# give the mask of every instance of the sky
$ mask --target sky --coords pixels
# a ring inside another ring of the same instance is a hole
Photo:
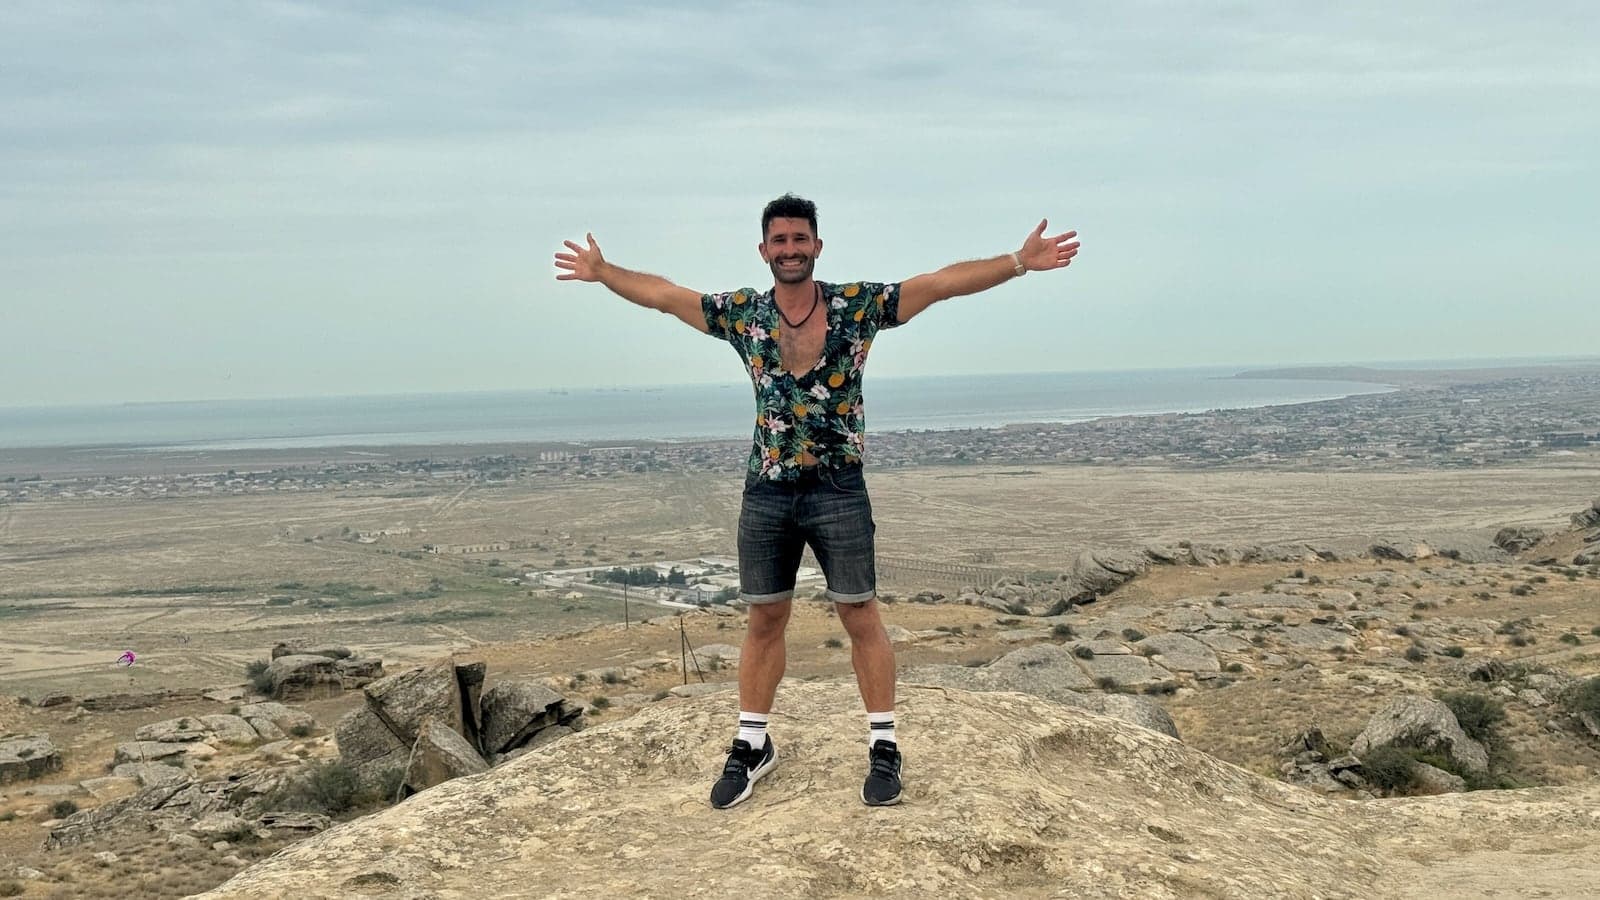
[[[1600,230],[1600,3],[1126,2],[487,3],[103,2],[7,0],[0,16],[0,406],[738,382],[741,363],[726,345],[594,285],[555,281],[552,253],[591,230],[609,260],[706,292],[772,284],[757,251],[762,205],[790,190],[819,204],[820,279],[890,281],[1015,249],[1041,218],[1080,232],[1084,250],[1071,266],[942,303],[875,343],[870,370],[876,376],[1303,364],[1498,357],[1594,356],[1600,320],[1592,246]]]

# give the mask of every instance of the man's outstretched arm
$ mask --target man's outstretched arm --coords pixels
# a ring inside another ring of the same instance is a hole
[[[638,305],[673,315],[703,333],[710,333],[701,304],[701,294],[658,276],[626,269],[605,260],[592,234],[586,235],[587,248],[572,241],[563,241],[570,253],[556,252],[555,266],[567,271],[556,276],[557,280],[576,280],[601,283],[616,294]]]
[[[1042,219],[1038,226],[1027,238],[1019,251],[991,258],[956,263],[933,272],[917,276],[901,283],[898,305],[898,321],[903,323],[939,300],[981,292],[1020,275],[1019,271],[1043,271],[1066,267],[1077,254],[1080,244],[1075,240],[1077,232],[1071,231],[1051,237],[1043,235],[1048,221]]]

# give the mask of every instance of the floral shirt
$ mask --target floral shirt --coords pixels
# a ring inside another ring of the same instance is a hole
[[[867,356],[878,329],[898,326],[899,284],[860,282],[836,285],[818,281],[826,307],[828,330],[819,359],[810,371],[796,375],[782,369],[778,338],[783,324],[771,289],[761,292],[748,288],[726,293],[702,295],[702,305],[710,334],[729,342],[743,361],[755,388],[756,417],[749,471],[777,481],[798,479],[801,454],[808,451],[822,465],[834,467],[862,462],[865,424],[861,381]]]

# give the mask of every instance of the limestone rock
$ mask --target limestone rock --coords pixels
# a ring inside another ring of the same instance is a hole
[[[0,784],[34,779],[58,770],[62,767],[61,755],[46,733],[21,736],[7,736],[0,739]]]
[[[407,765],[410,746],[395,735],[370,706],[363,705],[340,718],[335,727],[335,739],[341,762],[355,770],[364,783],[371,784],[381,780],[387,771],[395,769],[403,770]]]
[[[462,699],[454,664],[451,660],[442,660],[382,678],[363,688],[370,706],[396,736],[408,746],[415,742],[423,719],[431,716],[440,724],[460,734],[466,732]]]
[[[141,740],[142,741],[125,742],[116,746],[114,753],[114,764],[159,762],[170,759],[181,759],[185,754],[187,747],[184,743]]]
[[[780,689],[788,756],[760,785],[755,802],[718,814],[706,808],[706,787],[722,766],[730,705],[723,695],[658,705],[584,732],[479,776],[447,782],[403,803],[312,836],[237,874],[203,898],[490,897],[763,897],[775,900],[856,897],[1226,897],[1233,898],[1482,896],[1532,885],[1548,896],[1582,896],[1593,884],[1593,849],[1600,840],[1600,785],[1356,803],[1331,800],[1247,772],[1147,730],[1029,697],[906,685],[897,708],[907,755],[906,803],[887,811],[860,806],[859,700],[854,684],[815,683]],[[770,851],[752,866],[751,841]]]
[[[1220,672],[1220,663],[1211,648],[1194,638],[1174,633],[1150,635],[1138,644],[1142,648],[1148,648],[1154,652],[1154,660],[1169,670],[1193,672]]]
[[[488,766],[475,748],[471,746],[463,736],[431,719],[427,719],[422,724],[418,739],[410,754],[410,764],[405,775],[405,784],[410,792],[419,792],[454,778],[486,771]]]
[[[1483,745],[1467,736],[1461,729],[1453,714],[1444,703],[1424,697],[1412,695],[1399,697],[1373,716],[1351,745],[1350,752],[1360,758],[1377,747],[1393,744],[1418,747],[1443,752],[1468,771],[1482,773],[1488,771],[1488,755]]]
[[[233,715],[216,714],[199,717],[207,732],[213,735],[217,741],[229,744],[249,746],[260,742],[261,737],[245,718]]]
[[[350,657],[335,660],[335,668],[340,677],[343,689],[349,690],[361,687],[384,677],[385,673],[382,660],[375,657]]]
[[[189,783],[193,778],[187,771],[180,767],[158,763],[148,763],[130,762],[116,765],[113,770],[113,775],[119,778],[132,779],[144,788],[163,787],[176,787]]]
[[[349,658],[354,654],[347,646],[333,644],[309,645],[303,642],[280,642],[271,649],[271,659],[277,659],[284,656],[297,655],[308,655],[321,656],[331,659],[337,660]]]
[[[564,698],[544,685],[529,680],[508,679],[497,682],[484,693],[482,700],[483,725],[482,746],[487,754],[503,754],[527,740],[543,728],[562,723],[567,714]]]
[[[1531,548],[1545,538],[1546,534],[1543,530],[1533,527],[1520,526],[1502,528],[1496,534],[1493,540],[1495,545],[1510,553],[1519,553]]]
[[[180,717],[140,726],[135,732],[135,738],[140,741],[186,742],[204,740],[206,729],[204,723],[196,717]]]
[[[262,702],[241,706],[238,715],[249,723],[264,740],[275,740],[284,738],[284,732],[289,732],[299,728],[314,728],[316,724],[314,718],[306,712],[275,702]]]
[[[276,657],[268,665],[267,674],[272,686],[271,695],[276,700],[318,699],[335,695],[342,690],[342,681],[338,673],[334,659],[322,655],[293,654]]]

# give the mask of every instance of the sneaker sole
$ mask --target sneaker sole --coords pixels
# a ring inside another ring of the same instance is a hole
[[[714,809],[729,809],[743,802],[752,796],[754,786],[762,777],[773,769],[778,759],[777,751],[774,744],[772,756],[763,764],[752,770],[745,789],[726,805],[718,807],[714,805]]]
[[[863,788],[861,795],[861,799],[864,804],[870,807],[883,807],[892,806],[900,804],[902,798],[902,794],[898,794],[892,799],[885,801],[874,802],[867,799]]]

